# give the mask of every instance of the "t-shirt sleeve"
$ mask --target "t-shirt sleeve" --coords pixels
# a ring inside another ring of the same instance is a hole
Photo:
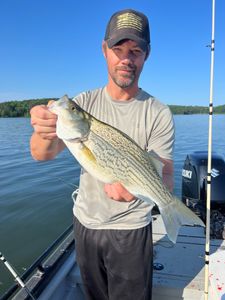
[[[148,146],[146,150],[155,152],[156,154],[162,158],[167,159],[173,159],[174,137],[175,135],[174,122],[172,114],[169,108],[167,106],[160,111],[159,111],[155,119],[151,132],[148,142]]]
[[[84,106],[87,106],[87,101],[86,101],[88,97],[89,93],[87,92],[83,92],[79,94],[72,98],[74,99],[71,99],[79,105],[79,106],[85,110],[88,109]]]

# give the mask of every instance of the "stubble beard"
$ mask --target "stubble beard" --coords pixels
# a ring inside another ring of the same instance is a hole
[[[115,84],[121,88],[126,88],[132,86],[136,78],[135,74],[135,70],[134,70],[129,74],[125,74],[121,75],[116,72],[122,69],[116,69],[114,73],[110,75]]]

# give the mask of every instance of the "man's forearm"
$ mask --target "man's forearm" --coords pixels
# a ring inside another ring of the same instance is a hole
[[[30,145],[30,149],[32,157],[37,160],[50,160],[55,158],[55,156],[65,148],[65,143],[64,145],[63,141],[56,137],[56,138],[51,140],[47,139],[43,139],[40,135],[34,132],[32,136],[31,135]]]
[[[163,182],[167,187],[170,191],[171,192],[173,192],[174,186],[174,170],[173,161],[171,160],[161,159],[161,160],[164,164],[162,175],[162,178]]]

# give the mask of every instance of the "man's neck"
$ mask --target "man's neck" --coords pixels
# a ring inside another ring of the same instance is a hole
[[[139,90],[138,86],[136,86],[125,88],[121,88],[114,84],[112,84],[108,83],[106,87],[107,89],[107,91],[112,98],[116,100],[125,101],[129,100],[136,96]]]

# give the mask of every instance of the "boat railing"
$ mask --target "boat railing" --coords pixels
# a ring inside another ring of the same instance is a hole
[[[33,277],[33,282],[29,284],[29,289],[36,297],[41,291],[37,288],[41,286],[39,281],[43,282],[44,280],[47,284],[54,274],[53,273],[53,269],[54,271],[58,270],[57,265],[61,265],[74,249],[74,243],[73,224],[71,224],[35,261],[20,277],[23,282],[25,282],[32,277]],[[27,295],[26,291],[22,289],[19,291],[19,288],[21,288],[18,283],[16,283],[6,291],[0,298],[0,300],[6,300],[10,299],[14,294],[18,292],[24,294],[24,298],[19,299],[29,299],[29,295]],[[39,274],[39,276],[33,276],[35,274]]]

